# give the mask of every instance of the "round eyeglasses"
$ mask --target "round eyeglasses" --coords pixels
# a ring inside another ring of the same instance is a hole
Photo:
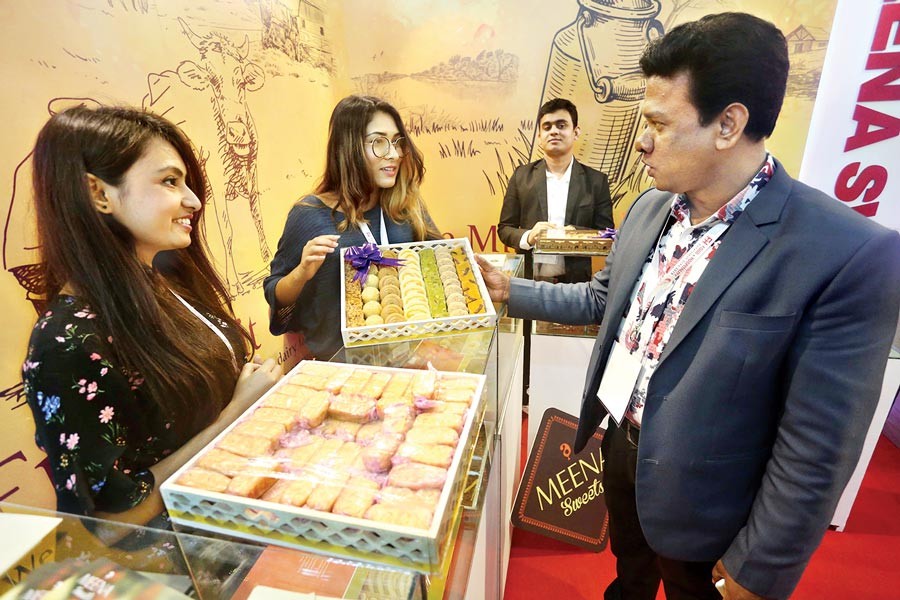
[[[367,142],[370,146],[373,154],[379,158],[386,158],[390,153],[392,145],[397,155],[400,159],[405,156],[407,149],[407,142],[406,138],[400,137],[393,141],[383,136],[378,136]]]

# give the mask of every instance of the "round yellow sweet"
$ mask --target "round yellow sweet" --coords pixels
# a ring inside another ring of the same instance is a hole
[[[373,274],[369,274],[366,280],[365,287],[373,287],[377,289],[379,280],[378,276]]]
[[[368,301],[363,306],[363,315],[367,318],[373,315],[380,315],[381,309],[381,304],[376,301]]]
[[[361,298],[364,303],[367,303],[371,301],[375,301],[379,300],[380,294],[378,289],[373,287],[365,287],[361,293]]]
[[[365,322],[366,326],[382,325],[385,322],[381,315],[377,314],[373,314],[366,317]]]

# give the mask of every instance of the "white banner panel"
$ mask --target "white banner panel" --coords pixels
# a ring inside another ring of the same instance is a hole
[[[839,0],[827,52],[800,173],[801,180],[828,193],[863,215],[893,229],[900,229],[900,0]]]

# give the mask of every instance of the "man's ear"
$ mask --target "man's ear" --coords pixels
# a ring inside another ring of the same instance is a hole
[[[577,140],[580,134],[581,128],[580,130],[580,126],[575,126],[574,129],[574,139],[576,139]]]
[[[112,214],[112,209],[106,191],[110,187],[102,180],[89,172],[86,177],[92,202],[96,210],[103,214]]]
[[[718,129],[716,137],[716,149],[723,150],[733,147],[742,137],[749,118],[749,112],[747,108],[744,104],[735,102],[727,106],[719,115],[716,122]]]

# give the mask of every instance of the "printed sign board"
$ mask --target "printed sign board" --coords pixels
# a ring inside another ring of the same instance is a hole
[[[604,550],[607,540],[608,520],[603,491],[602,476],[604,459],[600,447],[604,431],[598,429],[581,452],[574,455],[572,448],[578,419],[555,408],[548,408],[544,414],[517,493],[511,520],[514,526],[594,551]]]

